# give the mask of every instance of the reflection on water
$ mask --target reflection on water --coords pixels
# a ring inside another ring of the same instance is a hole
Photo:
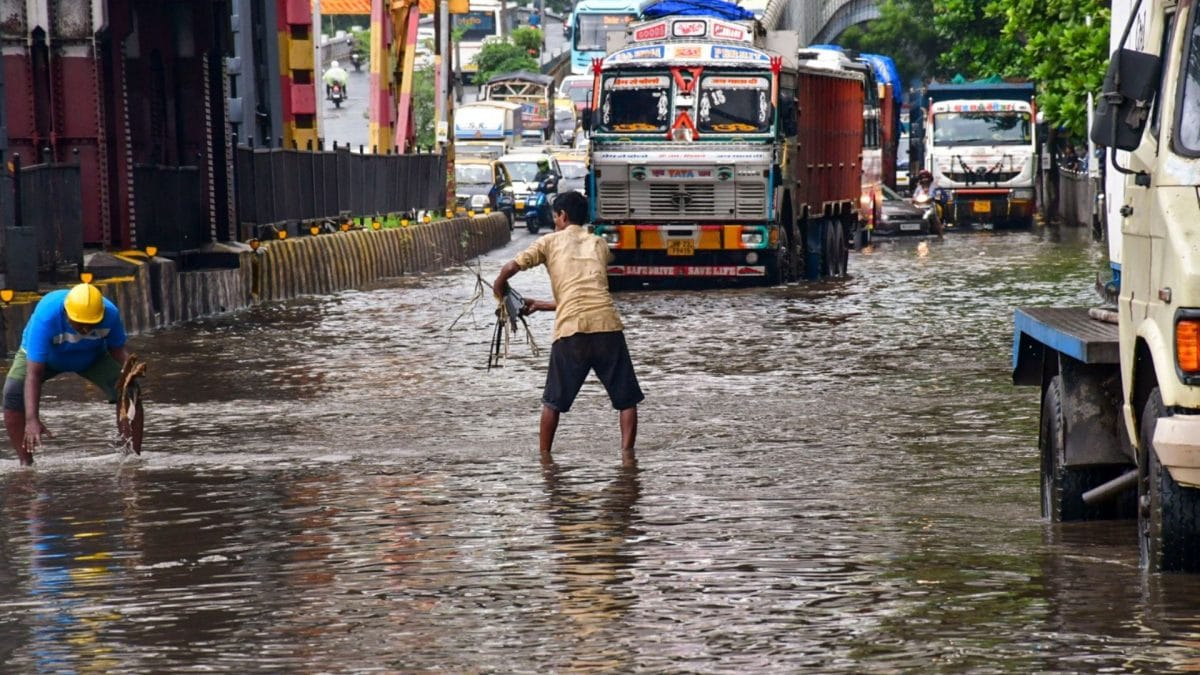
[[[1037,393],[1010,385],[1011,311],[1017,304],[1086,304],[1105,252],[1084,234],[958,233],[939,242],[887,241],[852,257],[853,279],[768,289],[690,290],[621,294],[618,301],[647,400],[642,406],[638,471],[621,467],[617,418],[598,382],[590,382],[559,428],[554,465],[539,465],[535,438],[546,361],[515,341],[501,369],[486,371],[492,314],[484,306],[447,331],[474,291],[474,276],[456,273],[390,281],[364,291],[267,306],[134,339],[132,347],[150,363],[147,453],[129,462],[108,445],[113,412],[71,377],[49,382],[43,411],[56,434],[32,471],[0,459],[0,661],[3,672],[657,671],[690,672],[1086,671],[1154,672],[1200,669],[1200,580],[1140,573],[1132,523],[1050,525],[1039,519],[1036,455]],[[529,297],[549,296],[546,275],[532,270],[513,281]],[[531,239],[521,232],[511,246],[484,259],[485,278]],[[548,342],[553,317],[535,314],[530,323],[541,342]]]

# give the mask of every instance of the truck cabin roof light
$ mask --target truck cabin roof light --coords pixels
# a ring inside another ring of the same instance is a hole
[[[1179,369],[1185,373],[1191,374],[1200,373],[1200,319],[1182,319],[1176,323],[1175,331],[1176,343],[1176,356]]]

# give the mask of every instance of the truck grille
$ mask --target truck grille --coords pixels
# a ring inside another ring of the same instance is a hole
[[[766,184],[761,182],[681,183],[644,183],[602,182],[598,185],[597,210],[602,219],[669,220],[726,220],[730,219],[761,220],[766,218]]]
[[[957,182],[970,184],[974,183],[984,185],[994,183],[1002,183],[1010,181],[1020,175],[1020,171],[997,171],[989,174],[985,173],[958,171],[947,172],[946,176],[951,180]]]

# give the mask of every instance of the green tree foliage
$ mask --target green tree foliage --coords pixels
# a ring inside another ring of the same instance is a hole
[[[526,26],[517,28],[511,32],[511,38],[514,43],[528,53],[540,54],[544,38],[542,30],[535,28]]]
[[[496,41],[484,44],[473,61],[479,66],[475,78],[475,84],[482,84],[495,75],[505,73],[523,70],[536,72],[540,69],[537,61],[528,54],[526,50],[514,43],[511,39]]]
[[[1087,93],[1098,91],[1106,68],[1110,13],[1107,0],[900,0],[882,0],[880,19],[845,32],[839,42],[850,48],[892,56],[906,82],[915,78],[947,80],[957,73],[970,80],[996,76],[1037,82],[1040,109],[1050,123],[1067,128],[1073,136],[1085,134]]]
[[[416,143],[421,146],[432,147],[435,142],[436,125],[435,102],[436,93],[434,85],[435,77],[434,67],[430,66],[425,68],[415,70],[414,75],[412,94],[412,99],[414,126],[416,131]]]
[[[845,31],[839,39],[839,45],[865,53],[886,54],[894,60],[903,82],[907,84],[931,76],[947,75],[939,68],[938,56],[950,47],[935,28],[933,0],[883,0],[879,6],[881,17],[865,26],[855,26]]]

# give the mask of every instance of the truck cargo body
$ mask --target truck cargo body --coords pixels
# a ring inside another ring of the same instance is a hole
[[[616,259],[609,269],[610,282],[692,277],[778,281],[845,272],[846,242],[856,224],[862,136],[862,84],[855,74],[809,67],[793,57],[766,50],[756,24],[697,17],[669,17],[630,26],[631,46],[611,52],[595,73],[589,185],[594,231],[607,239]]]
[[[1036,113],[1033,85],[1028,83],[977,83],[973,84],[933,84],[928,87],[928,109],[925,130],[925,168],[933,173],[935,186],[946,190],[950,198],[946,211],[947,222],[957,225],[972,224],[1030,226],[1035,212],[1034,189],[1038,168]]]
[[[1013,382],[1041,388],[1040,452],[1043,514],[1056,521],[1127,517],[1138,519],[1137,537],[1143,565],[1153,571],[1200,571],[1200,259],[1195,244],[1200,235],[1200,133],[1195,111],[1200,109],[1200,62],[1195,53],[1200,40],[1200,23],[1195,4],[1149,0],[1113,4],[1114,51],[1092,129],[1092,140],[1110,149],[1106,170],[1123,178],[1120,189],[1107,198],[1121,202],[1111,229],[1114,277],[1104,288],[1108,308],[1030,308],[1018,310],[1014,320]]]
[[[495,159],[516,149],[521,143],[523,125],[522,108],[521,104],[505,101],[480,101],[461,105],[455,113],[455,129],[456,153],[464,155]]]

